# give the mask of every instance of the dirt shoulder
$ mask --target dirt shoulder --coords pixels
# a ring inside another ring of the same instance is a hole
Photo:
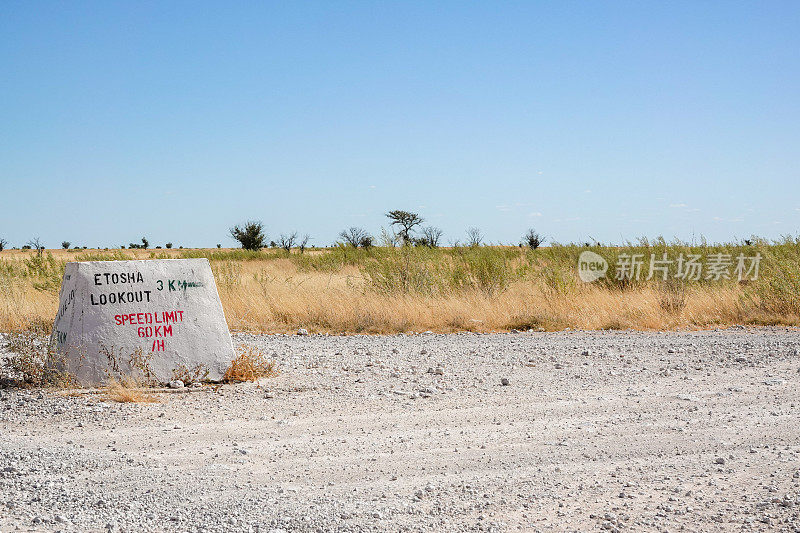
[[[279,361],[281,376],[261,382],[164,395],[158,404],[119,404],[100,401],[95,395],[68,396],[46,391],[0,390],[0,531],[23,530],[229,531],[234,530],[520,530],[674,530],[789,529],[800,527],[800,425],[796,422],[800,395],[800,333],[776,328],[683,333],[595,332],[389,336],[236,336],[236,342],[256,345]]]

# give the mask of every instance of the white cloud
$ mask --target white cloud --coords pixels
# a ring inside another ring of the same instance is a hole
[[[532,212],[527,216],[534,217],[539,217],[543,216],[541,212]]]
[[[669,207],[672,208],[687,208],[688,206],[687,204],[683,203],[678,203],[674,204],[670,204]]]

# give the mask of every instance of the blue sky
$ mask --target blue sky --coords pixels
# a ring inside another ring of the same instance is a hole
[[[17,247],[36,234],[51,248],[64,240],[91,247],[124,245],[146,235],[154,245],[169,241],[186,246],[233,246],[226,229],[247,219],[263,219],[271,237],[292,230],[310,233],[315,244],[330,244],[342,228],[357,225],[377,234],[389,209],[414,210],[445,231],[445,241],[463,239],[466,227],[479,226],[491,242],[517,242],[528,227],[535,227],[551,240],[616,242],[641,235],[726,240],[755,234],[770,237],[800,232],[800,3],[796,2],[51,2],[7,1],[0,3],[0,236]]]

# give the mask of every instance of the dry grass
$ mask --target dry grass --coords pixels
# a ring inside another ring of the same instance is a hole
[[[190,366],[179,364],[172,372],[172,379],[181,381],[187,385],[194,383],[201,383],[207,380],[209,374],[209,370],[205,365],[201,364]]]
[[[255,381],[261,378],[273,377],[278,374],[277,366],[273,360],[271,360],[257,348],[253,346],[243,345],[238,348],[239,353],[224,374],[223,381],[230,383],[238,382]]]
[[[342,333],[387,333],[431,330],[439,332],[526,329],[652,329],[701,328],[743,323],[800,325],[798,268],[800,247],[796,241],[780,244],[751,246],[729,245],[693,247],[661,244],[630,245],[620,248],[592,248],[614,262],[614,255],[623,251],[649,253],[667,250],[674,256],[679,252],[710,253],[715,250],[752,255],[757,251],[764,255],[762,277],[758,284],[745,284],[732,281],[675,284],[651,282],[623,286],[610,280],[586,285],[577,280],[575,261],[583,246],[562,246],[531,251],[508,247],[430,251],[414,249],[411,258],[396,250],[377,249],[370,253],[340,249],[308,252],[303,256],[273,251],[250,253],[239,250],[116,250],[113,258],[209,256],[230,329],[254,332],[292,332],[301,327],[317,332]],[[34,253],[6,250],[0,254],[0,331],[26,330],[33,324],[50,324],[56,311],[58,291],[52,287],[64,261],[102,258],[69,251],[53,251],[54,263],[39,264],[36,276],[25,274],[22,266]]]
[[[800,324],[797,316],[762,312],[755,306],[747,307],[742,304],[743,288],[738,286],[701,286],[663,289],[656,285],[627,290],[616,290],[598,285],[576,285],[564,293],[554,293],[540,282],[525,279],[513,281],[502,292],[490,294],[477,290],[467,290],[445,295],[401,294],[383,294],[369,291],[362,276],[355,267],[346,267],[335,273],[300,272],[289,260],[276,260],[267,265],[252,261],[238,265],[239,274],[237,283],[218,285],[231,329],[256,332],[291,332],[302,326],[316,332],[387,333],[432,330],[438,332],[471,331],[498,331],[527,328],[550,330],[572,329],[672,329],[756,322]]]
[[[122,378],[109,380],[101,397],[102,400],[123,403],[157,403],[160,401],[152,395],[147,393],[147,389],[140,384],[137,380],[130,378]]]

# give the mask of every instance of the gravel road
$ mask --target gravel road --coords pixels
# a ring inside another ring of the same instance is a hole
[[[50,391],[0,389],[0,531],[105,531],[451,530],[665,531],[800,530],[800,331],[780,328],[734,329],[704,332],[587,332],[372,336],[234,336],[237,343],[255,344],[279,361],[281,376],[254,384],[226,385],[159,394],[161,404],[108,404],[94,394],[68,395]]]

